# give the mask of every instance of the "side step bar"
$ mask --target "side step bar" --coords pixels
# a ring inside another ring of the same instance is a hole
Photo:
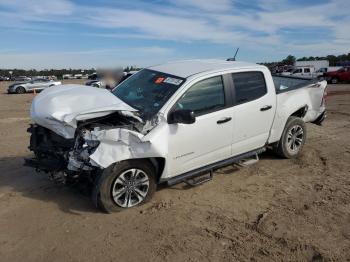
[[[198,176],[192,178],[186,179],[183,182],[192,187],[197,186],[203,184],[212,180],[213,176],[213,172],[212,170],[208,172],[210,173],[200,174],[198,174]]]
[[[259,156],[260,155],[256,154],[250,158],[246,158],[241,160],[237,163],[238,166],[245,167],[252,165],[258,162],[259,160]]]
[[[237,164],[243,159],[254,156],[258,154],[260,154],[266,151],[266,147],[263,147],[258,149],[224,160],[193,170],[177,176],[173,177],[166,181],[169,186],[171,186],[184,182],[187,184],[199,185],[212,179],[213,173],[214,170],[232,164]],[[210,172],[209,178],[203,179],[203,174]],[[199,177],[201,177],[195,180],[192,179]],[[197,180],[198,180],[200,181],[196,183]],[[195,181],[194,184],[193,181]]]

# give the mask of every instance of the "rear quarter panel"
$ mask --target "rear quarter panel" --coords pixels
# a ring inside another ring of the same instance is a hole
[[[277,109],[274,121],[271,130],[270,137],[268,142],[273,143],[279,141],[287,121],[290,116],[297,111],[302,108],[306,106],[307,108],[307,112],[303,118],[304,122],[311,122],[317,119],[318,116],[325,110],[325,106],[323,102],[323,96],[328,82],[324,81],[314,86],[310,86],[298,89],[283,93],[277,95]]]

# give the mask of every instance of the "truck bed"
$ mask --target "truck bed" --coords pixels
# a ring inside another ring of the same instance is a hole
[[[318,82],[317,79],[309,79],[293,77],[289,76],[273,75],[272,77],[275,85],[276,93],[278,94],[286,92],[297,89],[314,84]]]
[[[277,106],[276,113],[271,132],[269,143],[278,142],[280,138],[287,120],[293,114],[301,115],[304,122],[315,122],[321,117],[325,115],[325,107],[324,98],[327,85],[327,81],[317,81],[317,79],[311,80],[286,76],[272,76],[277,95],[276,98]]]

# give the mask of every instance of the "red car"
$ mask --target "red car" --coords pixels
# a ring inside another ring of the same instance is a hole
[[[324,73],[324,77],[329,83],[336,84],[339,82],[341,82],[350,81],[350,67],[345,67],[336,71]]]

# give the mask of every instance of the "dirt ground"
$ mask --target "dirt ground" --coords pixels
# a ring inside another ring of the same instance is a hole
[[[323,127],[308,125],[308,139],[301,158],[294,160],[279,159],[270,153],[264,153],[258,163],[246,168],[227,167],[216,172],[213,181],[195,188],[189,188],[182,185],[163,188],[157,191],[152,201],[146,205],[110,215],[104,214],[95,209],[89,198],[74,190],[53,183],[43,174],[37,174],[30,168],[22,167],[24,157],[29,155],[27,127],[30,122],[29,109],[33,94],[15,95],[6,94],[5,82],[0,83],[0,261],[196,261],[350,261],[350,85],[329,86],[332,95],[328,98],[328,116]]]

